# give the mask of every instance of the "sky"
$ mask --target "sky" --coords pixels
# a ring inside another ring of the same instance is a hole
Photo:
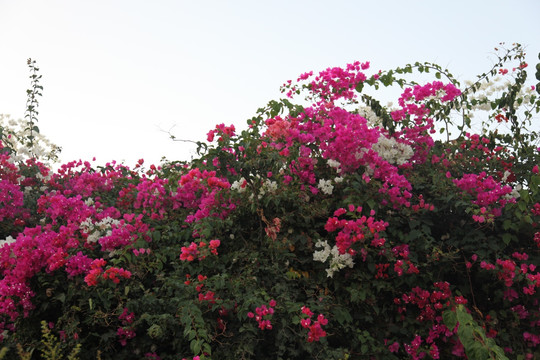
[[[35,59],[42,75],[43,96],[39,98],[38,123],[41,133],[62,148],[61,162],[95,159],[99,165],[114,160],[133,166],[138,159],[145,158],[145,164],[158,164],[163,156],[170,160],[190,160],[195,154],[196,146],[188,142],[175,142],[169,139],[168,130],[179,139],[204,142],[207,132],[220,123],[233,124],[239,129],[245,128],[246,121],[271,100],[283,97],[279,90],[281,85],[307,71],[317,71],[358,61],[371,61],[370,73],[420,61],[433,62],[447,68],[460,80],[474,79],[476,75],[489,70],[496,59],[493,49],[501,42],[525,45],[532,78],[540,49],[540,0],[497,0],[411,1],[395,0],[347,1],[289,0],[255,1],[202,0],[198,1],[168,0],[140,1],[136,0],[0,0],[0,113],[23,119],[26,106],[26,91],[30,86],[27,58]]]

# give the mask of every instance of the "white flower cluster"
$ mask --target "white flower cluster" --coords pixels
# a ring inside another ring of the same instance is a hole
[[[33,133],[34,138],[33,145],[30,149],[25,140],[29,134],[29,130],[26,130],[27,125],[25,121],[21,119],[17,120],[12,119],[9,115],[4,114],[0,114],[0,128],[2,128],[4,134],[3,145],[12,148],[14,152],[9,159],[14,163],[23,162],[28,159],[34,158],[44,163],[45,165],[50,166],[49,161],[53,162],[57,160],[60,148],[48,140],[46,137],[39,133]]]
[[[236,191],[240,192],[238,193],[242,193],[247,189],[245,188],[247,187],[243,186],[246,181],[244,177],[240,178],[240,179],[233,182],[230,189]]]
[[[328,180],[320,179],[318,184],[318,188],[325,194],[327,195],[331,195],[333,191],[334,187],[331,183],[331,180]]]
[[[0,248],[1,248],[6,245],[10,244],[16,241],[16,239],[10,236],[9,235],[6,239],[0,240]]]
[[[508,90],[511,83],[509,80],[502,82],[503,78],[498,76],[488,81],[483,81],[476,93],[470,96],[470,100],[478,100],[477,105],[473,106],[475,110],[492,111],[492,109],[489,98],[492,96]],[[531,96],[535,96],[534,90],[530,87],[522,87],[516,97],[515,107],[518,108],[521,104],[516,100],[522,98],[523,100],[522,104],[527,104],[531,103]],[[473,81],[465,81],[465,85],[469,87],[473,85]]]
[[[110,236],[112,233],[112,225],[117,225],[121,223],[117,220],[109,217],[107,217],[96,223],[92,222],[91,218],[88,218],[80,224],[80,229],[84,232],[88,234],[87,243],[95,243],[101,238],[105,236]]]
[[[46,176],[44,176],[39,172],[37,172],[34,177],[39,180],[40,180],[44,183],[48,182],[52,177],[52,173],[50,173]],[[26,195],[30,194],[33,190],[34,189],[30,186],[25,186],[24,190],[24,194]],[[18,178],[19,183],[20,183],[26,179],[26,177],[22,175]],[[38,189],[43,192],[47,189],[47,186],[42,186]]]
[[[269,179],[265,179],[259,193],[258,198],[261,199],[264,195],[268,193],[271,194],[275,194],[278,188],[278,183]]]
[[[329,166],[335,169],[338,174],[341,173],[341,163],[339,161],[332,159],[328,159],[327,162]]]
[[[519,184],[514,188],[512,189],[511,193],[505,195],[505,198],[508,199],[518,199],[520,196],[519,191],[522,190],[522,186]]]
[[[436,95],[432,95],[425,98],[424,101],[435,100],[441,100],[445,95],[446,97],[447,93],[444,89],[440,88],[442,89],[437,90],[435,94]]]
[[[501,182],[506,182],[507,178],[512,174],[507,170],[505,170],[505,171],[501,180],[503,181]]]
[[[380,126],[383,124],[382,119],[375,114],[371,107],[367,106],[363,106],[363,107],[358,108],[358,114],[363,117],[367,120],[367,124],[373,127]]]
[[[259,200],[266,194],[275,194],[278,189],[278,185],[276,181],[273,181],[267,178],[263,181],[261,175],[255,175],[253,178],[263,183],[259,191],[258,198]],[[231,186],[231,190],[238,191],[236,192],[242,193],[246,191],[247,186],[245,186],[246,181],[244,177],[243,177],[238,180],[234,181]],[[254,197],[252,193],[250,198]]]
[[[340,174],[342,170],[341,169],[341,164],[339,161],[332,159],[328,159],[327,162],[330,167],[334,168],[337,174]],[[344,180],[343,177],[339,176],[334,178],[334,182],[336,183],[340,183]],[[321,184],[321,182],[319,182],[319,188],[324,185]],[[332,186],[332,189],[329,190],[334,190]],[[331,195],[331,191],[330,192]]]
[[[314,261],[317,261],[325,263],[328,259],[330,264],[329,269],[326,269],[327,276],[332,278],[334,273],[346,267],[352,268],[354,266],[354,262],[352,257],[349,253],[340,254],[338,249],[335,245],[332,249],[326,241],[318,240],[315,245],[315,247],[323,249],[314,252],[313,257]]]
[[[401,143],[397,142],[394,138],[388,138],[381,134],[379,138],[377,143],[372,146],[372,149],[378,153],[380,157],[387,161],[391,164],[401,165],[407,162],[414,154],[414,152],[411,146]]]
[[[504,198],[508,200],[513,199],[518,199],[520,196],[519,191],[522,190],[522,185],[518,184],[512,189],[511,193],[505,195]],[[511,174],[509,171],[505,170],[505,171],[501,180],[502,182],[506,182],[508,178]]]

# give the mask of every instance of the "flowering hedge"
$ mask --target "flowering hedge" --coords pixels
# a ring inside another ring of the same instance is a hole
[[[540,106],[536,92],[525,84],[527,65],[520,45],[503,51],[492,69],[464,87],[447,71],[434,64],[419,63],[383,72],[369,72],[369,63],[358,63],[304,75],[283,85],[284,100],[272,101],[249,120],[247,129],[238,134],[234,126],[219,125],[208,133],[207,143],[200,143],[200,157],[189,163],[171,161],[145,168],[143,159],[132,169],[114,162],[95,168],[88,162],[70,162],[53,171],[38,160],[15,161],[13,149],[4,140],[0,158],[0,285],[0,322],[2,342],[9,354],[29,352],[47,354],[39,340],[45,320],[47,336],[58,336],[58,354],[81,348],[80,359],[332,359],[513,358],[530,359],[540,356],[540,261],[540,190],[538,130],[534,126]],[[382,106],[372,93],[383,86],[402,86],[403,92],[396,107]],[[436,80],[419,85],[407,79],[417,73],[433,73]],[[482,121],[471,120],[481,110],[488,110]],[[499,86],[498,74],[508,82]]]

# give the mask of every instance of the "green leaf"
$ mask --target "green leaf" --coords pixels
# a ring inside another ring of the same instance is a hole
[[[367,344],[363,344],[361,345],[361,349],[360,349],[362,354],[367,354],[369,350],[369,348]]]
[[[504,242],[507,246],[511,241],[513,236],[512,235],[508,233],[504,233],[502,236],[503,243]]]
[[[458,328],[458,336],[465,349],[468,349],[474,346],[475,342],[473,327],[460,323],[459,327]]]
[[[335,319],[341,324],[349,323],[353,321],[353,319],[348,310],[342,307],[335,307],[333,310],[333,314]]]
[[[61,293],[57,295],[56,294],[55,299],[61,302],[62,303],[64,303],[66,299],[66,295],[65,293]]]
[[[202,342],[201,340],[192,340],[190,343],[190,347],[191,351],[195,354],[199,354],[201,350]]]
[[[457,319],[460,324],[471,324],[473,321],[472,316],[468,313],[463,305],[458,305],[457,310],[456,308]]]
[[[420,230],[416,229],[413,229],[408,235],[408,239],[411,241],[415,240],[421,237],[422,233]]]
[[[489,359],[489,354],[487,350],[479,343],[474,343],[471,348],[466,351],[467,354],[470,360],[480,360]]]
[[[443,319],[444,323],[450,330],[454,330],[456,326],[457,322],[457,317],[455,312],[450,310],[448,310],[443,313]]]

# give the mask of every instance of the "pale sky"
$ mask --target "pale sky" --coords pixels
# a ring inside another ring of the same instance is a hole
[[[534,72],[540,50],[540,1],[457,0],[447,1],[425,0],[318,1],[272,0],[266,1],[96,0],[0,0],[0,112],[22,119],[26,105],[26,90],[31,86],[26,58],[35,59],[40,69],[44,91],[40,100],[38,123],[42,134],[63,148],[61,161],[97,159],[99,165],[112,160],[122,161],[131,166],[140,158],[156,165],[163,155],[170,160],[189,160],[195,153],[195,145],[171,141],[162,130],[171,130],[179,139],[206,140],[206,133],[218,123],[244,128],[247,119],[270,100],[282,97],[279,90],[281,84],[307,71],[318,71],[356,61],[371,61],[369,74],[418,61],[435,62],[450,69],[460,80],[473,79],[475,75],[487,70],[495,60],[493,48],[501,42],[518,42],[526,47],[530,81],[535,85]]]

